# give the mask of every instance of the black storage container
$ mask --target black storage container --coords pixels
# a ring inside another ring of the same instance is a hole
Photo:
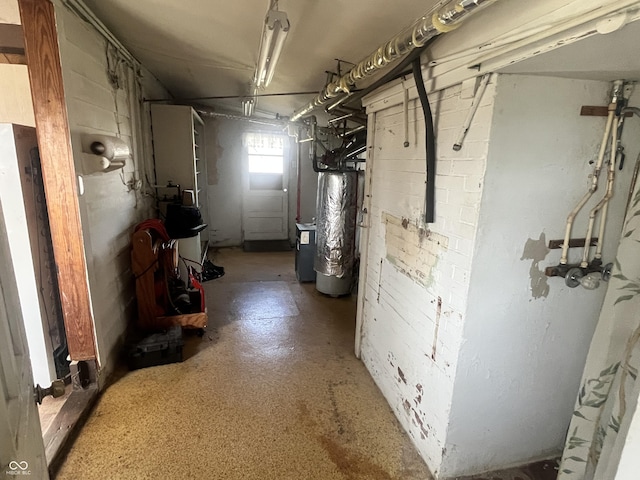
[[[194,206],[188,206],[177,204],[168,204],[166,212],[165,226],[170,237],[175,239],[180,238],[187,238],[194,237],[208,226],[203,221],[200,210]]]
[[[135,343],[129,344],[127,354],[128,366],[132,370],[153,366],[174,363],[183,361],[183,344],[182,329],[180,325],[176,325],[164,332],[152,334]]]

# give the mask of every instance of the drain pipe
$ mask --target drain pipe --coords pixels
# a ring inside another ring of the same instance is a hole
[[[619,97],[622,93],[622,81],[615,81],[611,102],[608,108],[608,115],[604,133],[595,167],[592,175],[591,184],[588,190],[568,216],[566,225],[564,241],[563,241],[560,265],[567,265],[568,261],[568,257],[569,243],[572,229],[576,216],[597,190],[599,175],[602,168],[608,142],[616,112],[617,102]]]
[[[430,39],[442,33],[451,31],[458,27],[463,19],[480,6],[491,3],[497,0],[452,0],[439,8],[433,10],[413,23],[409,28],[394,37],[364,59],[357,63],[348,73],[329,83],[324,88],[311,102],[293,115],[290,120],[294,122],[339,96],[346,94],[348,95],[357,82],[373,75],[394,61],[403,57],[415,49],[421,47]]]

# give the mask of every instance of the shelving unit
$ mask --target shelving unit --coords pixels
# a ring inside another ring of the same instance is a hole
[[[208,224],[207,185],[204,122],[191,106],[152,104],[151,110],[156,180],[159,212],[161,216],[165,213],[167,203],[173,202],[178,189],[165,187],[168,185],[179,185],[184,199],[184,192],[192,192],[193,204],[199,208],[204,222]],[[179,251],[182,257],[201,262],[206,255],[209,235],[207,227],[195,237],[180,239]],[[186,266],[181,262],[180,268],[186,272]]]

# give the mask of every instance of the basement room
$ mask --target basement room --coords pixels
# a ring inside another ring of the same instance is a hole
[[[127,478],[293,480],[637,480],[640,469],[640,254],[640,58],[634,48],[640,41],[640,0],[397,0],[224,2],[199,0],[0,0],[0,474],[5,478],[95,480]]]

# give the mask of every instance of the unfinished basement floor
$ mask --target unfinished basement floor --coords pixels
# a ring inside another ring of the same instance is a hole
[[[349,479],[431,479],[429,472],[363,365],[354,355],[355,298],[329,298],[317,292],[312,284],[299,284],[295,278],[292,252],[246,253],[238,249],[223,249],[215,254],[213,262],[226,268],[225,277],[205,283],[210,323],[203,338],[187,337],[184,362],[122,373],[103,393],[55,478],[62,479],[267,479]]]

